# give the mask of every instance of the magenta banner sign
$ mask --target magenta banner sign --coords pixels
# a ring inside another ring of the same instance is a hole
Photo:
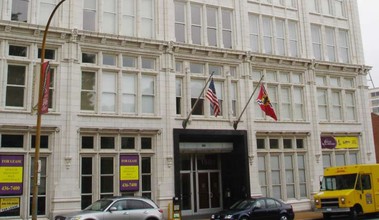
[[[120,155],[120,191],[138,191],[139,189],[139,156],[137,155]]]
[[[23,173],[24,157],[19,155],[0,155],[0,195],[22,195],[23,189]]]

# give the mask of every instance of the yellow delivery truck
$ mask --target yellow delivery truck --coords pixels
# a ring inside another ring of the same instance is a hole
[[[357,165],[353,165],[333,167],[325,168],[320,191],[314,197],[316,211],[319,211],[323,213],[324,219],[329,219],[332,215],[343,214],[349,215],[350,219],[357,219],[358,215],[370,213],[379,212],[379,164],[361,164]]]

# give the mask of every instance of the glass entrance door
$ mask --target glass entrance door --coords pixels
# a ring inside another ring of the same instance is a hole
[[[202,214],[215,212],[221,210],[222,204],[221,195],[221,172],[219,162],[220,164],[219,158],[217,154],[198,154],[190,155],[182,155],[181,160],[181,180],[182,214],[185,215]]]

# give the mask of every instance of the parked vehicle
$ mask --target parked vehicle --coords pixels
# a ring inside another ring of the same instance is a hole
[[[163,220],[163,210],[158,207],[152,200],[146,198],[132,197],[112,197],[110,198],[104,198],[97,201],[81,211],[59,215],[58,215],[53,219],[58,220],[119,220],[123,219],[132,220]]]
[[[258,220],[290,220],[294,219],[295,214],[294,214],[292,205],[283,202],[274,198],[264,197],[260,197],[258,198],[249,198],[238,201],[232,205],[229,209],[216,213],[211,216],[211,220],[251,220],[249,219]]]
[[[324,219],[328,219],[333,215],[339,214],[349,215],[351,219],[357,219],[357,215],[370,213],[379,212],[379,193],[379,164],[364,164],[360,165],[355,165],[332,167],[326,168],[324,171],[324,175],[322,180],[320,192],[315,195],[314,199],[316,211],[323,212]]]

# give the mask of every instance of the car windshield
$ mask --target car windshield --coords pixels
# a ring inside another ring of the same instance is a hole
[[[326,176],[323,177],[321,188],[322,191],[333,190],[339,190],[350,189],[354,189],[355,184],[356,180],[357,174],[350,174],[346,175]]]
[[[112,200],[105,200],[101,199],[103,200],[99,200],[95,202],[83,210],[94,211],[104,211],[112,202]]]
[[[251,207],[255,201],[256,200],[240,200],[238,201],[231,206],[230,207],[229,209],[232,210],[244,210]]]

